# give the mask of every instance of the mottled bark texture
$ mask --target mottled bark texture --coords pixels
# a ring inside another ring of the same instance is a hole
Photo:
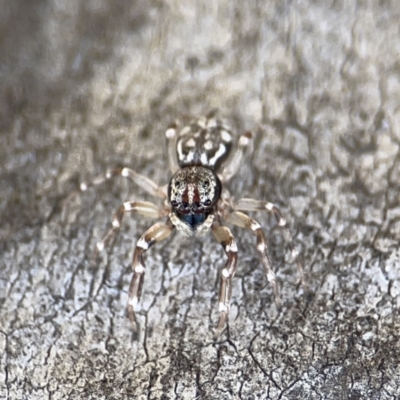
[[[396,0],[239,1],[41,0],[2,0],[0,12],[0,399],[399,399],[400,353],[400,200],[400,105],[400,3]],[[119,178],[74,198],[62,212],[55,206],[79,184],[117,165],[127,165],[162,184],[168,182],[164,129],[178,117],[203,114],[216,106],[241,134],[247,129],[254,131],[254,143],[239,173],[228,185],[233,194],[276,202],[284,214],[303,257],[310,294],[305,294],[279,228],[271,215],[251,213],[264,227],[282,296],[283,310],[278,313],[251,234],[232,227],[239,246],[238,270],[234,279],[229,328],[216,343],[211,338],[218,319],[218,277],[226,259],[223,250],[211,236],[190,241],[178,235],[152,247],[146,255],[147,268],[139,317],[141,328],[138,338],[132,335],[125,310],[134,242],[154,221],[129,216],[109,252],[94,267],[89,263],[95,244],[110,225],[112,213],[124,200],[150,200],[139,188]]]

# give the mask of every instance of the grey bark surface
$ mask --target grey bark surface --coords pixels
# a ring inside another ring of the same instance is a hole
[[[400,158],[400,46],[399,35],[400,3],[396,1],[168,1],[99,0],[95,1],[2,1],[0,8],[0,384],[0,399],[400,399],[400,250]],[[139,314],[140,334],[135,338],[125,313],[133,250],[138,237],[154,222],[143,217],[127,217],[119,236],[94,268],[89,261],[95,245],[110,225],[112,213],[123,201],[150,198],[132,184],[120,178],[77,196],[65,211],[55,207],[78,185],[119,164],[128,166],[164,185],[169,179],[164,130],[172,121],[186,115],[200,116],[216,106],[240,134],[248,129],[254,132],[254,145],[228,187],[235,197],[252,197],[277,203],[287,219],[296,245],[301,251],[310,294],[304,292],[279,228],[268,214],[251,214],[264,227],[282,296],[283,308],[279,313],[255,248],[255,238],[249,233],[233,227],[239,248],[239,266],[234,282],[229,328],[215,342],[212,335],[218,319],[218,277],[226,257],[212,236],[191,240],[176,235],[146,252],[147,269]]]

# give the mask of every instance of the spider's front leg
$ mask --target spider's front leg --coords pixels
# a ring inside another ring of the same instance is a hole
[[[221,273],[219,301],[219,310],[220,314],[218,324],[215,333],[215,338],[218,337],[225,326],[228,318],[232,293],[232,279],[236,271],[237,259],[237,246],[234,238],[228,227],[220,225],[220,222],[215,221],[211,228],[215,238],[223,247],[228,259]]]
[[[174,227],[169,218],[166,223],[156,223],[145,232],[138,241],[134,252],[132,265],[133,273],[129,289],[129,295],[127,311],[133,327],[133,331],[137,332],[137,323],[135,311],[135,308],[140,298],[143,284],[145,270],[144,253],[155,243],[164,240],[171,234],[174,229]]]
[[[122,221],[125,214],[127,212],[135,211],[140,214],[152,218],[156,218],[160,217],[162,213],[159,208],[154,203],[142,201],[142,202],[129,201],[122,204],[116,211],[113,216],[112,222],[112,226],[103,237],[101,241],[96,244],[96,248],[92,256],[91,261],[92,266],[97,259],[98,256],[110,242],[118,232],[122,224]]]

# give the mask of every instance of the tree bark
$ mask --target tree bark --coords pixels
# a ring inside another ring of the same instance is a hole
[[[292,1],[179,1],[101,0],[94,2],[42,0],[33,2],[20,1],[4,2],[0,16],[0,311],[0,399],[399,399],[400,377],[400,261],[399,144],[400,47],[398,38],[400,3],[393,1]],[[308,290],[298,284],[298,274],[275,218],[265,213],[250,213],[263,227],[284,305],[279,313],[256,250],[256,238],[249,232],[232,227],[240,251],[228,327],[215,342],[212,335],[218,319],[218,285],[226,254],[211,236],[190,240],[176,234],[164,243],[157,243],[145,255],[147,268],[138,316],[140,332],[134,336],[125,313],[133,249],[139,237],[154,221],[134,215],[127,217],[115,241],[95,265],[89,262],[96,243],[110,226],[112,214],[124,200],[152,200],[135,185],[120,178],[92,188],[61,204],[79,185],[118,165],[128,166],[163,185],[170,179],[164,131],[172,122],[207,113],[213,108],[230,121],[237,135],[251,129],[254,140],[239,172],[227,186],[235,197],[250,197],[275,203],[283,212],[302,257]]]

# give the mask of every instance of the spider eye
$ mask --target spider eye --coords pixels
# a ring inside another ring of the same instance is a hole
[[[210,206],[211,205],[211,201],[212,200],[208,199],[204,202],[205,206]]]
[[[181,207],[179,208],[183,209],[187,209],[189,205],[187,202],[182,202]]]
[[[202,211],[203,209],[203,205],[202,207],[201,203],[197,202],[195,203],[194,204],[194,209],[197,211]]]
[[[174,200],[172,200],[171,203],[172,207],[177,207],[178,206],[178,202]]]

